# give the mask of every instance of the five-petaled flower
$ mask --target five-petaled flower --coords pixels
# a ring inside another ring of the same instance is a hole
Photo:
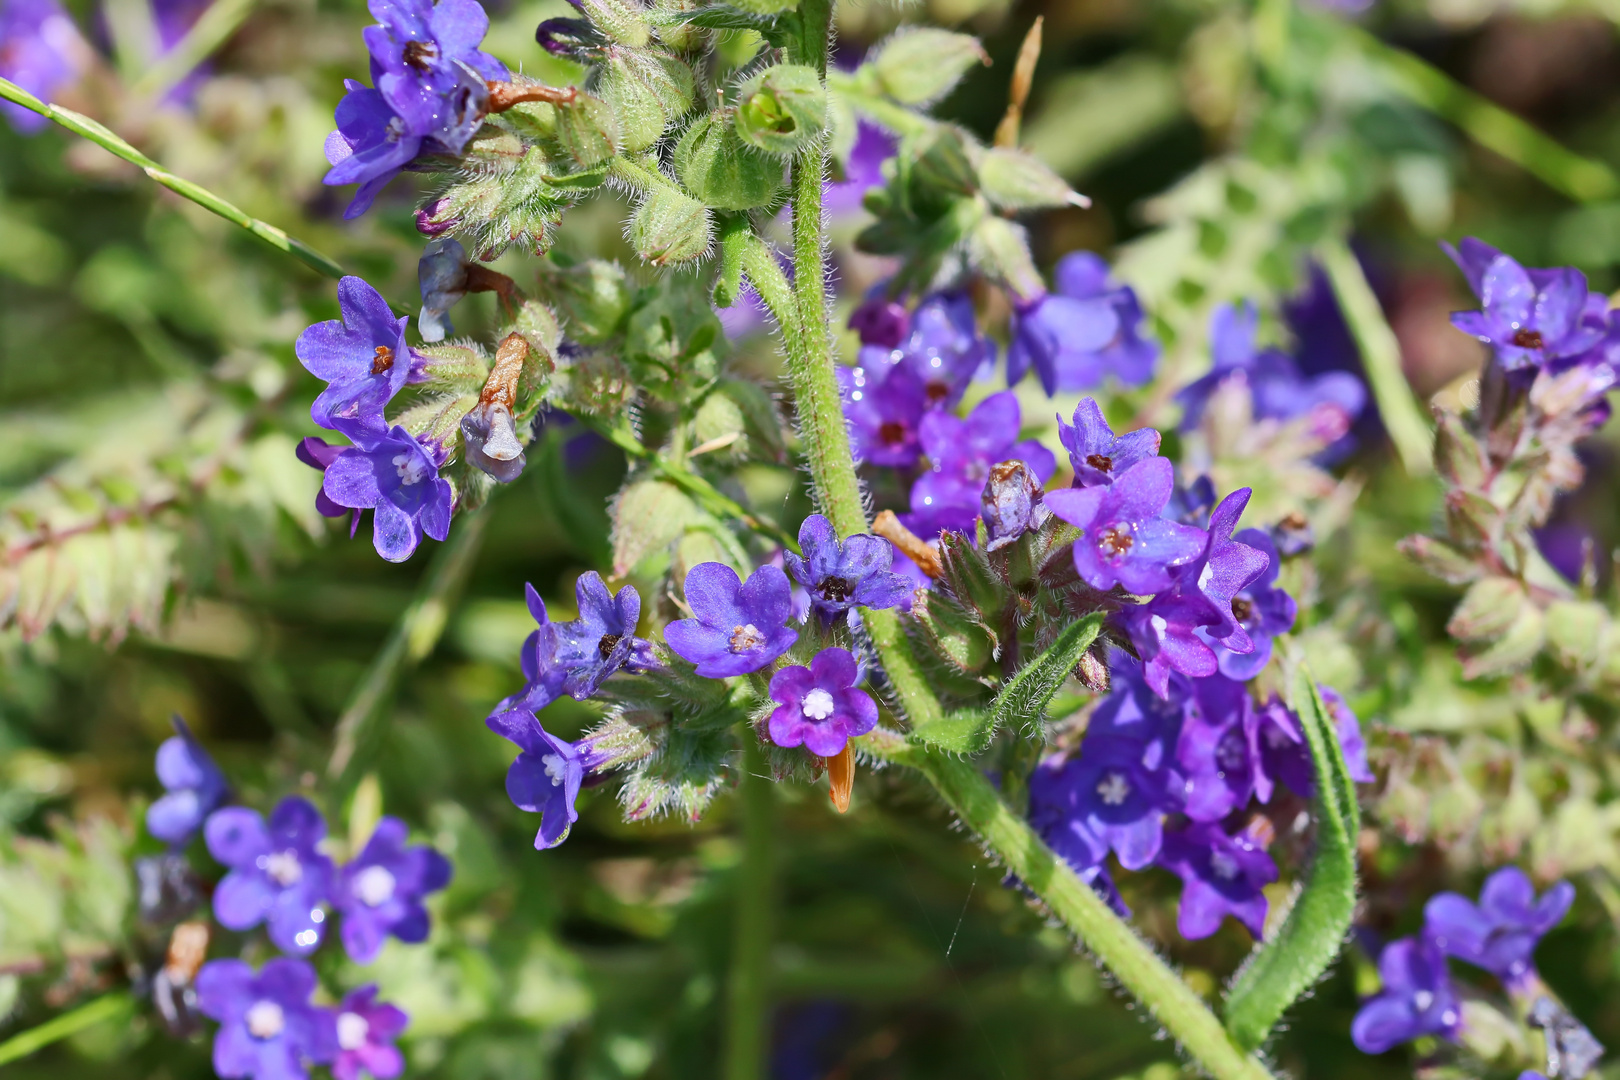
[[[796,665],[784,667],[773,675],[769,685],[770,698],[779,705],[769,716],[767,727],[772,743],[787,748],[803,745],[810,753],[829,758],[841,753],[849,739],[869,733],[877,725],[878,709],[871,696],[856,687],[861,677],[853,654],[837,646],[823,649],[812,658],[809,668]]]
[[[1145,427],[1116,437],[1094,398],[1087,397],[1081,400],[1074,410],[1072,426],[1058,417],[1060,442],[1068,451],[1076,487],[1106,486],[1139,462],[1157,456],[1162,437],[1157,430]]]
[[[518,746],[521,752],[509,768],[505,786],[510,799],[519,809],[543,815],[535,841],[535,849],[547,849],[562,844],[578,816],[575,804],[586,773],[608,762],[612,756],[599,751],[589,738],[572,743],[547,733],[532,713],[519,709],[492,715],[485,720],[489,728]]]
[[[227,1080],[307,1080],[309,1064],[332,1063],[339,1048],[334,1012],[309,1003],[317,984],[315,972],[306,961],[283,957],[268,960],[257,974],[245,961],[230,959],[210,961],[197,973],[197,1003],[199,1010],[220,1023],[213,1046],[213,1067],[218,1076]]]
[[[453,488],[437,471],[445,458],[444,448],[417,439],[397,424],[390,432],[339,454],[326,468],[323,483],[324,495],[337,506],[374,510],[374,546],[379,556],[396,563],[410,558],[425,535],[441,542],[447,537],[455,501]]]
[[[1364,1003],[1351,1024],[1352,1041],[1363,1053],[1380,1054],[1400,1044],[1427,1034],[1455,1038],[1463,1022],[1460,1003],[1446,965],[1445,955],[1429,937],[1421,936],[1396,940],[1385,947],[1377,963],[1384,988]]]
[[[343,916],[342,940],[349,957],[357,963],[367,964],[376,958],[388,934],[410,944],[426,940],[430,927],[429,915],[422,903],[424,895],[446,887],[452,875],[451,863],[431,846],[406,846],[407,825],[396,817],[384,816],[358,856],[343,868],[333,897]]]
[[[347,994],[335,1010],[335,1032],[338,1049],[331,1066],[334,1080],[359,1080],[367,1074],[376,1080],[392,1080],[404,1071],[404,1059],[394,1042],[409,1024],[408,1015],[397,1006],[376,1000],[378,990],[375,985],[367,985]]]
[[[1170,569],[1199,557],[1207,540],[1204,531],[1160,518],[1174,487],[1173,467],[1168,459],[1152,456],[1130,467],[1106,487],[1070,488],[1046,493],[1045,502],[1055,515],[1082,530],[1072,549],[1078,575],[1095,589],[1106,590],[1118,584],[1133,594],[1148,595],[1170,588]]]
[[[1109,348],[1121,334],[1120,314],[1107,294],[1079,298],[1049,292],[1032,300],[1016,304],[1007,362],[1008,385],[1015,385],[1032,366],[1049,398],[1060,388],[1096,384],[1082,381],[1090,374],[1084,370],[1095,365],[1094,354]]]
[[[768,564],[755,569],[745,584],[729,566],[711,561],[694,567],[685,577],[685,599],[695,617],[672,622],[664,629],[666,643],[680,656],[696,665],[697,674],[714,679],[759,671],[786,652],[797,639],[797,632],[785,626],[791,614],[791,584],[782,569]]]
[[[333,862],[318,850],[327,828],[317,809],[305,799],[287,796],[274,808],[268,827],[259,812],[241,807],[225,807],[210,816],[203,831],[210,855],[230,869],[213,894],[215,917],[228,929],[245,930],[267,921],[270,939],[282,951],[302,956],[315,950],[324,934],[333,877]]]
[[[910,513],[901,517],[909,529],[927,540],[947,529],[971,534],[981,509],[981,497],[993,466],[1010,460],[1023,460],[1040,485],[1047,483],[1055,469],[1055,455],[1037,440],[1018,441],[1022,414],[1015,394],[1008,390],[986,397],[964,420],[940,409],[925,414],[920,426],[919,440],[933,467],[912,484]]]
[[[1245,830],[1231,836],[1217,824],[1193,822],[1183,829],[1165,834],[1158,862],[1181,877],[1184,883],[1178,916],[1178,930],[1182,936],[1193,941],[1214,934],[1227,914],[1239,920],[1257,940],[1262,937],[1268,904],[1262,887],[1277,880],[1279,871],[1254,832]]]
[[[557,639],[555,664],[565,672],[560,689],[580,701],[593,696],[607,677],[622,668],[634,673],[649,671],[659,663],[652,643],[634,635],[640,615],[641,600],[634,587],[626,585],[615,594],[610,592],[599,573],[589,571],[579,576],[575,585],[579,617],[567,623],[554,624]],[[536,620],[545,615],[542,604]],[[531,612],[539,597],[531,599]]]
[[[1607,330],[1604,321],[1584,319],[1588,295],[1586,277],[1574,268],[1528,269],[1489,245],[1472,237],[1463,239],[1459,248],[1442,245],[1461,269],[1481,303],[1482,310],[1453,313],[1452,325],[1492,347],[1498,360],[1509,372],[1578,357],[1600,344]]]
[[[1424,910],[1426,933],[1444,953],[1492,973],[1511,989],[1528,986],[1537,978],[1532,956],[1541,938],[1563,918],[1573,901],[1575,890],[1569,882],[1557,882],[1538,899],[1531,881],[1519,868],[1510,866],[1496,871],[1486,880],[1477,905],[1457,893],[1445,892],[1430,898]]]
[[[389,426],[384,416],[385,407],[411,377],[415,359],[404,338],[408,317],[396,317],[378,292],[363,279],[345,276],[337,288],[342,319],[313,324],[299,335],[294,352],[306,369],[329,384],[311,405],[311,417],[319,427],[341,431],[355,441],[382,436]]]
[[[817,514],[806,517],[798,536],[803,556],[786,551],[783,556],[787,572],[808,591],[811,607],[828,621],[857,607],[880,609],[909,606],[912,590],[909,579],[890,571],[894,550],[889,541],[869,534],[858,534],[840,542],[827,517]]]

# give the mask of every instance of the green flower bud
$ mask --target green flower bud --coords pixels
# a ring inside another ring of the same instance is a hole
[[[564,267],[550,266],[543,271],[542,286],[564,322],[570,339],[588,346],[602,345],[622,332],[632,301],[631,290],[623,268],[616,263],[603,260],[590,260],[572,266]]]
[[[444,447],[453,447],[460,436],[459,426],[462,418],[480,402],[477,390],[460,394],[448,394],[429,398],[408,409],[394,421],[419,439],[431,440]]]
[[[1001,217],[987,214],[980,219],[969,238],[969,259],[978,270],[1001,283],[1020,297],[1031,298],[1039,297],[1045,290],[1044,283],[1032,260],[1023,228]]]
[[[531,299],[523,302],[517,313],[515,324],[516,329],[528,342],[532,350],[541,354],[548,363],[560,345],[562,334],[557,318],[550,308],[537,301]]]
[[[1548,643],[1554,655],[1563,666],[1577,673],[1587,670],[1598,660],[1609,623],[1607,612],[1600,603],[1580,601],[1558,601],[1548,607],[1545,614]]]
[[[1523,586],[1514,579],[1494,575],[1473,583],[1447,623],[1447,633],[1459,640],[1473,642],[1493,642],[1503,637],[1518,619],[1521,609],[1529,603]]]
[[[989,58],[977,40],[970,36],[930,27],[908,27],[900,30],[879,46],[876,57],[865,65],[879,90],[900,103],[913,106],[925,106],[945,97],[975,63],[989,64]]]
[[[604,163],[616,154],[619,138],[619,128],[613,108],[599,97],[580,92],[571,104],[550,106],[555,111],[554,141],[559,151],[578,169],[587,169]],[[544,107],[543,102],[535,108]]]
[[[814,69],[803,65],[779,65],[759,72],[742,84],[737,94],[739,104],[735,122],[738,132],[747,143],[771,153],[790,154],[820,137],[827,127],[827,95],[819,75]]]
[[[576,5],[603,34],[617,43],[637,48],[647,45],[651,37],[652,30],[639,4],[626,0],[575,0]]]
[[[674,152],[674,170],[682,185],[705,205],[719,209],[744,210],[765,206],[775,199],[783,184],[784,162],[743,142],[728,114],[719,111],[700,118],[687,129]]]
[[[614,49],[602,69],[599,93],[617,117],[620,150],[637,154],[656,144],[672,121],[692,108],[695,91],[694,76],[689,66],[673,56],[647,51]]]
[[[661,266],[700,258],[708,253],[712,240],[712,222],[710,212],[703,204],[673,188],[660,185],[649,190],[632,217],[629,238],[638,255],[650,264]]]
[[[984,151],[978,163],[977,174],[979,188],[995,206],[1011,210],[1027,210],[1066,206],[1088,206],[1089,200],[1073,191],[1066,182],[1041,161],[1021,150],[997,147]]]
[[[1443,410],[1439,415],[1434,457],[1437,470],[1451,485],[1477,491],[1485,486],[1486,468],[1482,452],[1477,440],[1457,414]]]
[[[699,7],[697,0],[656,0],[652,17],[660,42],[677,52],[690,54],[701,53],[710,41],[709,31],[685,19],[685,14]]]
[[[613,568],[615,576],[624,576],[649,556],[664,553],[690,526],[707,517],[683,491],[667,481],[647,478],[633,481],[620,490],[610,506],[612,521]]]

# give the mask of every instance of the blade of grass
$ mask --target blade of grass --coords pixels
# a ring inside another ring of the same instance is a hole
[[[156,100],[165,96],[193,70],[226,42],[245,21],[256,5],[257,0],[215,0],[177,44],[143,72],[131,87],[131,93],[138,98]]]
[[[30,1029],[23,1031],[0,1043],[0,1067],[37,1052],[43,1048],[102,1022],[112,1020],[132,1011],[134,1002],[128,993],[120,992],[102,996]]]

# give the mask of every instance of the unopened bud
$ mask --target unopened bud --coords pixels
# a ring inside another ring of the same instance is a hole
[[[1111,684],[1110,673],[1106,664],[1093,650],[1087,650],[1081,657],[1076,667],[1076,674],[1084,687],[1094,694],[1101,695],[1108,692]]]
[[[777,195],[783,183],[783,162],[743,142],[729,116],[722,113],[712,113],[691,124],[675,150],[673,162],[676,174],[684,187],[706,206],[730,210],[745,210],[768,205]]]
[[[1041,503],[1041,487],[1023,461],[1010,460],[991,466],[989,479],[981,494],[981,517],[987,526],[989,541],[985,550],[996,551],[1013,543],[1028,530],[1038,526],[1039,522],[1048,512]]]
[[[478,404],[479,396],[475,393],[448,394],[428,399],[405,411],[396,421],[428,448],[440,461],[444,459],[458,432],[461,419]]]
[[[787,64],[768,68],[754,75],[739,88],[737,98],[739,105],[735,121],[738,132],[747,143],[771,153],[791,154],[821,136],[827,126],[827,93],[816,70],[804,65]]]
[[[546,294],[565,322],[570,339],[589,346],[604,344],[621,331],[631,305],[631,290],[623,268],[614,262],[592,259],[565,268],[552,265],[546,267],[543,280]]]
[[[1076,192],[1048,166],[1028,153],[1017,149],[997,147],[984,152],[977,169],[980,190],[997,207],[1010,210],[1028,210],[1069,206],[1089,207],[1091,201]]]
[[[1022,297],[1036,297],[1044,293],[1044,283],[1029,253],[1026,233],[1023,228],[1004,218],[987,213],[975,225],[969,239],[969,258],[977,269]]]
[[[909,27],[898,31],[878,47],[876,56],[869,64],[880,90],[904,105],[923,106],[941,99],[953,89],[966,72],[977,64],[989,64],[989,58],[976,38],[931,27]]]
[[[851,315],[848,322],[849,327],[858,333],[862,345],[873,345],[890,349],[898,348],[908,335],[910,328],[910,317],[904,305],[882,296],[864,301]]]
[[[664,266],[700,258],[709,251],[712,240],[712,222],[710,212],[702,203],[674,189],[660,185],[650,189],[636,210],[631,222],[630,240],[638,255],[653,266]]]
[[[551,18],[540,23],[536,32],[537,43],[550,54],[570,59],[583,64],[593,63],[599,59],[608,40],[586,20],[569,18]]]
[[[685,114],[692,106],[695,93],[695,82],[691,68],[676,57],[646,51],[613,49],[603,69],[598,92],[614,111],[618,121],[620,150],[636,154],[655,146],[673,119]]]
[[[645,17],[642,8],[631,0],[569,0],[579,11],[588,17],[592,25],[613,41],[634,48],[647,46],[651,36],[651,28]]]
[[[417,230],[422,235],[429,238],[438,238],[458,226],[460,221],[450,213],[450,199],[442,196],[427,206],[416,211],[415,218]]]

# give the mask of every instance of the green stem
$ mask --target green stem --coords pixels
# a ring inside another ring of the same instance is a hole
[[[1575,154],[1522,119],[1482,97],[1418,57],[1391,46],[1361,28],[1341,23],[1341,32],[1349,36],[1369,59],[1383,70],[1394,89],[1412,101],[1449,121],[1478,143],[1514,163],[1575,201],[1586,202],[1610,199],[1620,195],[1620,179],[1607,164]]]
[[[1266,1080],[1272,1075],[1258,1059],[1241,1050],[1206,1005],[1106,903],[1040,840],[1024,819],[1012,810],[972,762],[912,743],[881,729],[857,741],[859,749],[877,758],[917,769],[929,780],[953,811],[1080,939],[1085,946],[1209,1074],[1220,1080]]]
[[[1333,236],[1318,244],[1317,254],[1355,339],[1383,421],[1409,476],[1427,476],[1432,470],[1433,431],[1421,411],[1402,368],[1399,343],[1355,257],[1341,237]]]
[[[4,1065],[32,1054],[53,1043],[72,1036],[99,1023],[112,1020],[132,1011],[134,1001],[126,991],[103,996],[12,1037],[0,1044],[0,1065]]]
[[[257,0],[216,0],[203,14],[176,46],[143,72],[130,88],[131,94],[139,99],[157,99],[166,95],[198,65],[227,41],[243,23],[256,5]]]
[[[415,598],[396,624],[356,690],[336,726],[333,752],[326,771],[340,793],[349,789],[375,753],[383,707],[402,672],[423,660],[433,650],[443,633],[450,612],[477,558],[490,514],[488,507],[462,517],[449,540],[439,549]]]
[[[739,783],[739,807],[742,813],[743,855],[738,871],[728,992],[724,1080],[758,1080],[765,1075],[769,1028],[770,953],[773,933],[775,852],[778,840],[774,833],[774,784],[768,774],[769,766],[756,733],[745,723],[742,734],[744,745],[743,770]]]

